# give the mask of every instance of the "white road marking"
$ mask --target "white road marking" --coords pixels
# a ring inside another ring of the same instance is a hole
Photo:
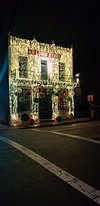
[[[78,129],[87,128],[91,128],[89,127],[93,126],[91,127],[100,126],[100,124],[94,123],[96,124],[92,124],[92,122],[90,125],[90,123],[86,125],[73,125],[75,124],[68,126],[69,125],[64,126],[66,125],[62,125],[65,127],[60,129],[56,129],[53,131],[57,131],[70,130],[74,130],[80,128]]]
[[[24,154],[39,164],[50,172],[52,173],[71,186],[89,198],[95,202],[99,205],[100,205],[100,191],[91,186],[80,180],[66,171],[52,163],[46,159],[29,149],[17,143],[16,142],[2,136],[0,136],[0,140],[12,146],[23,153]]]
[[[85,137],[75,135],[71,134],[66,133],[68,134],[59,132],[53,131],[49,132],[51,133],[64,136],[71,137],[77,139],[79,139],[85,141],[91,142],[96,144],[100,144],[100,141],[93,139],[92,139]]]
[[[76,135],[66,133],[58,132],[54,130],[55,131],[51,131],[36,129],[33,130],[35,131],[39,131],[49,133],[55,134],[63,136],[70,137],[81,140],[94,143],[96,144],[100,144],[100,141],[98,140],[93,139],[86,137],[84,137]],[[97,136],[96,135],[96,137],[97,137]],[[99,136],[98,135],[98,137],[99,137]]]
[[[48,132],[46,130],[34,129],[28,129],[30,130],[39,132],[37,131],[42,131],[40,132],[44,131],[42,132]]]
[[[78,125],[75,123],[74,123],[70,125],[65,124],[67,125],[58,125],[62,127],[62,126],[64,127],[59,129],[59,126],[58,128],[56,127],[58,129],[56,129],[53,127],[54,130],[52,131],[57,131],[70,130],[74,130],[80,128],[78,129],[85,128],[89,128],[93,127],[100,126],[100,123],[96,122],[94,125],[94,122],[89,122],[88,124],[84,123],[78,123]],[[34,130],[38,131],[42,130],[40,131],[47,131],[41,128],[41,129],[30,128],[30,130]]]

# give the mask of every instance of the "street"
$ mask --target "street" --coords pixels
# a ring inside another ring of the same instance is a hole
[[[100,121],[88,121],[90,122],[76,123],[65,125],[42,127],[30,128],[26,129],[12,128],[0,129],[0,206],[69,206],[84,206],[82,205],[91,206],[100,205],[100,136]]]

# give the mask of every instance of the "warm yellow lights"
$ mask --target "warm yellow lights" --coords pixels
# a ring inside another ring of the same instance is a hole
[[[67,106],[67,108],[68,112],[74,114],[74,100],[73,96],[74,96],[73,90],[74,92],[75,83],[73,83],[73,48],[65,48],[58,46],[57,47],[54,43],[52,44],[39,43],[34,39],[32,40],[22,39],[10,36],[10,41],[9,47],[10,51],[9,56],[9,72],[10,100],[10,109],[11,121],[11,125],[14,125],[21,124],[20,119],[20,113],[18,110],[18,95],[20,95],[21,91],[24,87],[30,88],[30,111],[28,111],[28,113],[30,112],[30,118],[34,119],[37,123],[39,120],[39,93],[36,94],[34,91],[39,89],[41,85],[46,87],[49,91],[52,87],[54,94],[52,93],[51,97],[52,99],[52,119],[54,119],[58,116],[62,114],[61,110],[59,113],[59,99],[58,95],[56,95],[59,91],[60,90],[68,90],[67,96],[69,96],[69,100],[68,102],[66,97],[64,101]],[[46,60],[47,62],[47,80],[41,80],[41,60]],[[60,80],[59,79],[59,62],[65,65],[64,73],[64,81]],[[23,58],[24,56],[24,62],[22,65],[21,61],[21,58]],[[20,98],[22,104],[24,98]],[[20,63],[21,65],[23,70],[19,69],[20,67]],[[19,94],[18,92],[17,94],[18,90],[19,88]],[[67,112],[66,114],[66,119],[67,117]]]

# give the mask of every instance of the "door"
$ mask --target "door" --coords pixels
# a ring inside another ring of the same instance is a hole
[[[49,94],[50,95],[45,95],[45,97],[41,98],[39,98],[39,119],[51,119],[52,117],[52,104],[51,95]]]

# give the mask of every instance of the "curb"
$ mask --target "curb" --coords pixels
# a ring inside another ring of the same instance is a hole
[[[76,119],[65,121],[67,122],[61,122],[53,123],[55,122],[51,123],[47,123],[49,124],[44,123],[44,124],[41,123],[37,125],[33,125],[31,126],[29,125],[16,128],[18,129],[28,129],[33,128],[44,127],[48,127],[55,126],[64,125],[78,123],[90,121],[94,121],[90,119],[90,117],[86,119],[74,120]]]

